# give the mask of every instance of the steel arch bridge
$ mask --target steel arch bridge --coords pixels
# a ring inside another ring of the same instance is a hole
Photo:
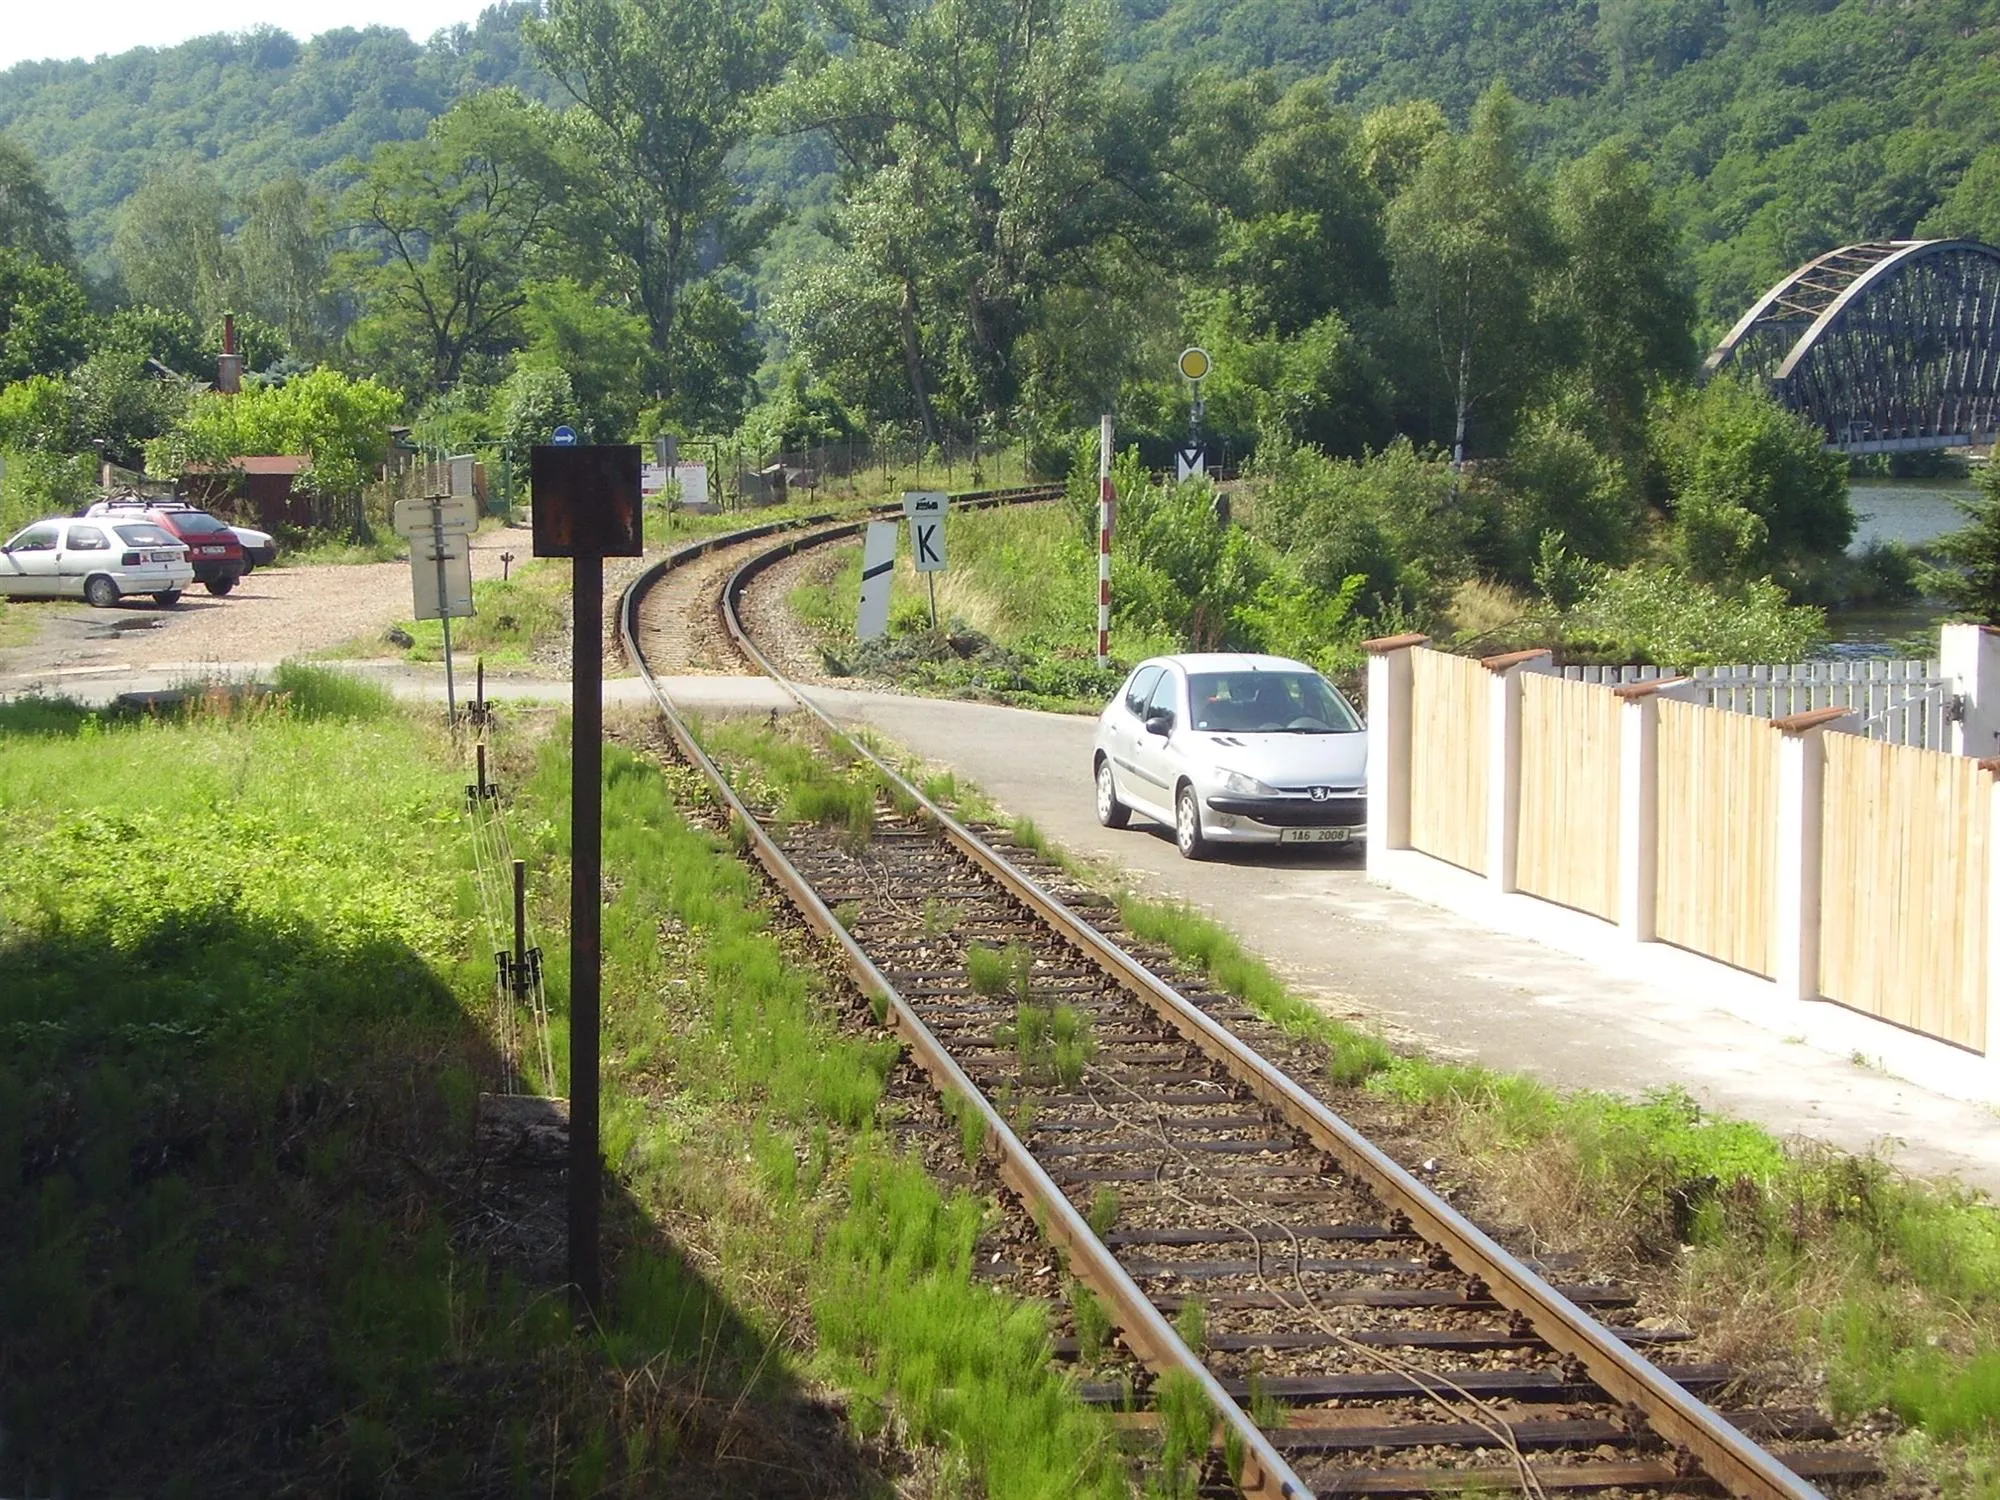
[[[1934,449],[1992,442],[2000,426],[2000,249],[1969,240],[1865,242],[1830,251],[1789,274],[1752,307],[1706,359],[1707,372],[1730,368],[1763,379],[1780,400],[1821,427],[1830,447],[1852,454]]]

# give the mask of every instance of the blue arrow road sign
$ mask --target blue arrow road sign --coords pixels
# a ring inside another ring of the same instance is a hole
[[[559,446],[573,446],[577,444],[578,438],[574,429],[566,425],[556,427],[552,435],[552,444]]]

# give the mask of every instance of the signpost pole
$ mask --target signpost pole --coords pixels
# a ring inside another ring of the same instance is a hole
[[[456,727],[455,689],[451,637],[451,608],[447,587],[446,550],[442,508],[437,497],[433,496],[430,501],[430,508],[442,626],[448,709],[448,723]]]
[[[638,445],[578,445],[575,432],[559,427],[552,444],[533,448],[532,515],[536,556],[570,558],[573,572],[571,799],[571,911],[569,997],[569,1146],[567,1178],[568,1274],[576,1311],[588,1317],[599,1313],[603,1299],[600,1235],[603,1182],[600,1111],[601,948],[603,887],[602,788],[603,558],[642,555],[642,459]]]
[[[600,1304],[599,1212],[601,1195],[599,1064],[602,855],[602,801],[601,788],[602,558],[594,555],[574,556],[574,626],[571,835],[572,859],[569,1062],[570,1125],[568,1175],[568,1277],[583,1308],[594,1312]]]
[[[1100,473],[1097,664],[1101,669],[1109,665],[1109,637],[1111,610],[1111,591],[1110,580],[1114,493],[1111,475],[1113,432],[1113,417],[1108,412],[1101,417],[1100,440]]]

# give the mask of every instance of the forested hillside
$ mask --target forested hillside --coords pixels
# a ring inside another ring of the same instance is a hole
[[[1724,326],[1778,274],[1817,252],[1854,239],[1954,232],[2000,239],[2000,5],[1993,0],[1923,0],[1907,5],[1770,0],[1166,0],[1126,0],[1107,47],[1111,63],[1195,113],[1214,90],[1196,74],[1272,70],[1285,79],[1326,78],[1331,99],[1366,109],[1413,99],[1435,99],[1460,124],[1485,86],[1502,79],[1521,101],[1529,156],[1550,162],[1622,133],[1639,145],[1687,234],[1704,323]],[[333,31],[303,44],[278,31],[118,53],[96,63],[26,63],[0,74],[0,127],[41,163],[87,265],[107,271],[117,208],[152,171],[200,159],[232,198],[289,172],[337,188],[340,164],[386,141],[411,139],[466,91],[501,84],[544,98],[552,86],[520,36],[536,0],[511,0],[421,45],[396,30]],[[790,142],[754,153],[752,177],[798,189]]]
[[[96,62],[25,62],[0,74],[0,129],[34,156],[68,214],[72,236],[88,264],[105,271],[118,208],[153,172],[203,164],[232,198],[293,173],[328,187],[344,185],[336,169],[346,159],[367,156],[382,142],[420,137],[429,122],[470,90],[508,84],[537,95],[548,82],[526,57],[519,21],[537,8],[531,3],[501,3],[484,12],[475,26],[447,30],[424,44],[390,28],[333,30],[304,43],[279,30],[198,39],[173,48],[120,51]]]
[[[61,503],[88,481],[93,452],[168,472],[246,452],[310,452],[321,484],[353,484],[396,410],[429,445],[507,459],[566,422],[595,440],[678,432],[764,457],[825,442],[910,446],[1010,442],[1037,469],[1059,471],[1104,409],[1156,464],[1185,433],[1187,395],[1173,358],[1189,342],[1213,351],[1206,434],[1231,461],[1254,460],[1255,501],[1225,547],[1201,503],[1174,500],[1127,536],[1158,551],[1159,588],[1124,598],[1165,636],[1304,650],[1390,627],[1564,633],[1624,654],[1795,654],[1817,627],[1792,606],[1907,585],[1908,559],[1882,558],[1856,576],[1843,474],[1818,437],[1755,390],[1695,381],[1701,348],[1771,280],[1807,256],[1857,238],[2000,229],[2000,91],[1992,61],[2000,0],[1802,6],[1786,0],[1406,0],[1189,0],[1115,15],[1086,0],[547,0],[504,7],[421,46],[394,32],[336,33],[302,46],[274,33],[0,75],[0,391],[11,507]],[[253,387],[233,402],[156,379],[159,366],[203,375],[225,310],[239,314]]]

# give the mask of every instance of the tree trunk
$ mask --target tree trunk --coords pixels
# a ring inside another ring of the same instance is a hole
[[[922,351],[916,316],[916,298],[914,284],[905,277],[899,309],[899,321],[902,335],[906,365],[914,397],[917,403],[927,447],[937,443],[937,429],[924,376]]]

